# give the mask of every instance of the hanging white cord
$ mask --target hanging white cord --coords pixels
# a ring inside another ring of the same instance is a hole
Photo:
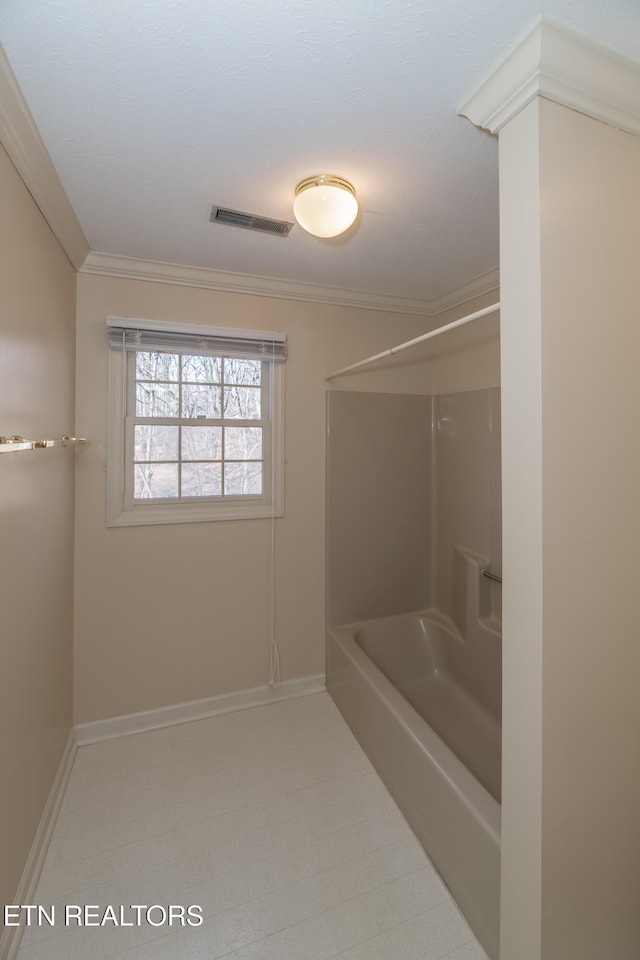
[[[271,547],[270,570],[270,671],[269,686],[275,688],[280,682],[280,664],[279,651],[276,638],[276,618],[275,563],[276,554],[275,543],[275,518],[276,514],[275,495],[275,431],[274,426],[275,354],[275,344],[272,342],[272,360],[269,381],[269,392],[271,435],[271,476],[270,480],[271,510]]]
[[[126,332],[123,328],[122,333],[122,394],[121,398],[122,406],[122,414],[126,425],[127,422],[127,376],[128,372],[127,365],[126,342]],[[124,495],[125,487],[126,440],[126,426],[122,438],[121,475],[121,495]]]

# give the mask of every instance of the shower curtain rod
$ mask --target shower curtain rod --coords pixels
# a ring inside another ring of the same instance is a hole
[[[418,337],[402,343],[370,357],[342,368],[326,377],[329,380],[382,359],[389,357],[403,350],[440,335],[448,331],[500,310],[500,301],[490,306],[435,329]]]

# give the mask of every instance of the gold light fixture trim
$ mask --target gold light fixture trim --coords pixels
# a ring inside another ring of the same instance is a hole
[[[300,181],[296,187],[296,196],[303,191],[312,186],[320,186],[324,185],[335,186],[348,191],[355,197],[355,188],[348,180],[334,175],[323,174],[309,177]]]
[[[347,230],[353,224],[358,212],[358,204],[354,186],[347,179],[331,174],[319,174],[305,178],[298,183],[295,190],[294,213],[297,220],[306,231],[316,236],[324,238],[337,236]]]

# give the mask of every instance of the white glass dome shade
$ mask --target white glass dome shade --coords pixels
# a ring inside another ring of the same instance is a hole
[[[353,185],[346,180],[337,176],[323,174],[307,178],[298,183],[293,208],[294,215],[299,224],[308,232],[317,237],[326,238],[337,236],[345,231],[353,224],[358,212],[358,204]]]

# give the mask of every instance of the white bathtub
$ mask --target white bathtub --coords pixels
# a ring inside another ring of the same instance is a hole
[[[391,617],[331,628],[327,638],[327,685],[329,692],[390,791],[490,957],[497,960],[499,947],[500,848],[500,635],[486,634],[483,643],[464,641],[436,615],[428,612]]]

